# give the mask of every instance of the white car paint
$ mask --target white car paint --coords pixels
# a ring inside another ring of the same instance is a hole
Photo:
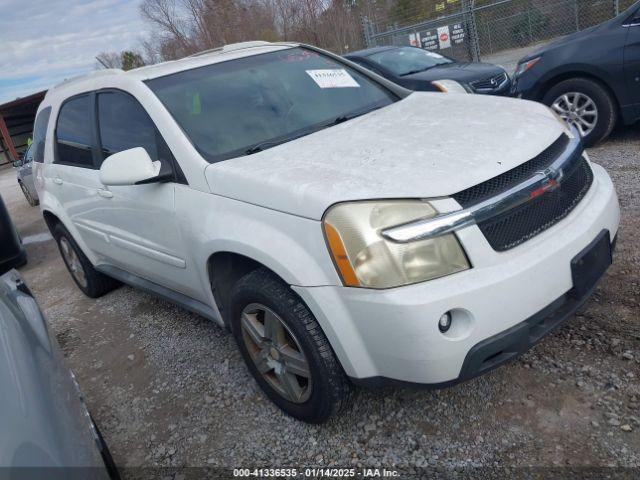
[[[523,321],[542,309],[572,287],[570,261],[605,227],[613,234],[618,230],[619,208],[613,185],[602,167],[592,164],[596,179],[590,191],[577,208],[563,221],[516,248],[500,253],[493,250],[477,227],[468,227],[458,233],[474,268],[452,275],[422,283],[383,291],[332,286],[312,287],[294,287],[318,318],[334,348],[345,349],[337,352],[340,359],[347,358],[349,363],[342,363],[346,371],[357,378],[381,376],[416,383],[438,384],[457,378],[466,355],[474,345]],[[448,310],[461,311],[468,315],[469,325],[462,335],[443,335],[438,330],[437,319]]]
[[[105,159],[100,169],[99,176],[100,182],[106,186],[127,186],[134,185],[138,182],[157,177],[160,172],[161,166],[161,161],[152,161],[146,150],[141,147],[136,147],[131,149],[116,153]]]
[[[326,246],[320,220],[327,207],[339,201],[377,198],[438,198],[432,203],[441,213],[461,208],[449,195],[504,172],[534,157],[548,147],[565,128],[545,107],[527,102],[483,96],[415,93],[386,108],[256,154],[211,164],[202,158],[156,96],[144,85],[143,80],[214,63],[285,48],[294,45],[262,45],[254,47],[213,53],[126,72],[104,72],[68,82],[49,91],[40,108],[53,107],[51,118],[56,119],[62,102],[75,94],[113,87],[130,93],[144,106],[179,163],[189,185],[169,183],[109,187],[100,182],[99,171],[54,164],[54,120],[48,126],[44,164],[36,165],[41,209],[60,218],[95,267],[114,266],[208,306],[217,322],[223,324],[211,288],[207,260],[216,252],[231,252],[247,256],[271,269],[300,294],[318,320],[347,374],[355,378],[382,376],[411,382],[436,383],[456,379],[468,348],[539,311],[571,287],[569,261],[606,227],[613,238],[618,229],[619,213],[615,192],[606,171],[593,164],[595,180],[588,194],[567,218],[520,246],[498,254],[475,225],[457,232],[473,269],[428,282],[386,290],[347,288],[342,285]],[[453,308],[468,316],[467,327],[461,335],[441,335],[436,326],[440,314]],[[366,74],[386,85],[387,81],[371,73]]]
[[[208,166],[205,173],[212,192],[222,195],[313,219],[320,219],[327,207],[339,201],[390,198],[434,198],[453,194],[503,173],[536,156],[556,139],[566,128],[541,104],[499,97],[416,92],[395,104],[342,124],[250,156],[238,158],[231,162],[219,162]],[[491,110],[498,110],[500,115],[491,115],[491,122],[485,121]]]

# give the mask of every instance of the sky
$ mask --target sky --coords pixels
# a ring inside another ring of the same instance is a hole
[[[142,19],[138,10],[140,0],[0,0],[0,104],[46,89],[68,78],[80,75],[98,68],[95,56],[104,51],[119,51],[129,48],[138,48],[141,40],[148,32],[149,27]]]

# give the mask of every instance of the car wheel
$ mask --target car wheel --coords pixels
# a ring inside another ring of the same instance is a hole
[[[40,203],[39,202],[38,200],[33,198],[33,197],[22,181],[18,182],[21,189],[24,195],[30,206],[36,206]]]
[[[543,103],[549,106],[560,116],[571,125],[575,125],[582,135],[586,146],[592,146],[609,136],[615,125],[617,116],[617,109],[615,101],[605,87],[596,81],[584,78],[575,78],[560,82],[549,90],[543,98]]]
[[[73,279],[76,284],[84,294],[91,298],[97,298],[111,291],[119,285],[118,281],[97,271],[79,247],[71,235],[62,224],[58,223],[54,228],[52,233],[57,243],[64,262]]]
[[[351,386],[328,341],[315,318],[299,296],[277,277],[266,269],[260,268],[241,278],[233,288],[231,302],[231,328],[249,370],[268,397],[286,413],[300,420],[311,423],[320,423],[325,421],[333,414],[341,410],[348,402]]]

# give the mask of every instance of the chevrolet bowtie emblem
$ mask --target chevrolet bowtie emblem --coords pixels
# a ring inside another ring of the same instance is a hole
[[[532,199],[541,195],[544,193],[555,190],[559,185],[564,175],[563,171],[551,168],[548,168],[542,171],[536,173],[544,177],[542,185],[530,193],[530,198]]]

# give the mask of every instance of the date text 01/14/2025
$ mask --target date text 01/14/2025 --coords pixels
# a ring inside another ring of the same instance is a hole
[[[364,468],[356,470],[355,468],[306,468],[302,469],[288,468],[259,468],[253,469],[243,468],[233,469],[233,477],[275,477],[296,478],[299,476],[303,478],[316,478],[320,477],[333,478],[352,478],[356,477],[367,478],[388,478],[399,477],[399,472],[396,470],[373,468]]]

